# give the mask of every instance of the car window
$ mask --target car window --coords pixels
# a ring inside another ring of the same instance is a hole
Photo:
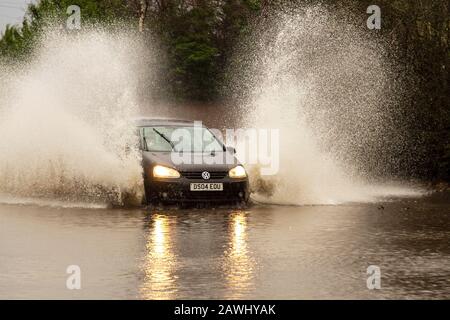
[[[143,129],[144,139],[144,147],[145,147],[150,151],[164,152],[168,152],[172,151],[172,148],[170,144],[161,136],[154,131],[152,127],[147,127]],[[163,131],[161,132],[168,133],[163,129],[165,128],[160,127],[162,128],[156,128],[159,132]]]
[[[184,126],[170,127],[157,126],[153,127],[144,127],[143,134],[149,151],[169,152],[173,150],[177,152],[218,152],[223,151],[223,146],[207,128],[190,126],[182,127]]]

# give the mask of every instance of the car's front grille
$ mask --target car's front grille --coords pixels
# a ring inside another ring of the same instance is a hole
[[[185,172],[181,172],[181,175],[186,178],[189,179],[203,179],[202,174],[205,171],[183,171]],[[218,171],[212,172],[208,171],[210,174],[210,179],[222,179],[226,177],[228,173],[229,172],[223,171]]]

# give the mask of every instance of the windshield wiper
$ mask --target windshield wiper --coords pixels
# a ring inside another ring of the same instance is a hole
[[[153,131],[157,133],[160,136],[167,142],[169,143],[173,151],[175,148],[174,143],[169,139],[162,133],[160,132],[154,128],[153,127]]]
[[[144,146],[145,144],[145,150],[148,151],[149,151],[148,147],[147,138],[146,136],[143,136]]]

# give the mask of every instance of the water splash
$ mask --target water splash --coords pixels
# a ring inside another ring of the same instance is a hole
[[[396,126],[399,114],[396,108],[403,94],[397,75],[393,74],[382,43],[368,36],[366,32],[340,19],[322,7],[316,6],[308,9],[278,14],[270,23],[271,28],[259,35],[257,42],[251,43],[252,49],[243,49],[242,61],[250,66],[248,75],[244,76],[240,73],[237,81],[249,94],[243,96],[241,111],[247,113],[247,127],[280,129],[280,170],[276,176],[261,176],[257,167],[250,168],[253,189],[256,193],[254,199],[265,202],[288,204],[332,204],[356,201],[373,201],[381,196],[397,196],[420,195],[421,191],[405,187],[401,184],[374,184],[375,181],[385,180],[400,161],[397,150],[403,147],[404,135]]]
[[[122,205],[139,203],[142,193],[140,155],[136,147],[132,117],[137,114],[137,92],[140,67],[146,54],[136,37],[129,34],[108,32],[98,29],[72,35],[63,35],[59,32],[47,32],[34,58],[28,63],[20,67],[1,66],[0,111],[0,193],[20,197],[26,197],[28,203],[30,198],[51,199],[77,203],[81,201]]]

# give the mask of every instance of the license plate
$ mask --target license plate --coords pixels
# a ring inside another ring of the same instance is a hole
[[[223,183],[190,183],[190,190],[193,191],[223,191]]]

